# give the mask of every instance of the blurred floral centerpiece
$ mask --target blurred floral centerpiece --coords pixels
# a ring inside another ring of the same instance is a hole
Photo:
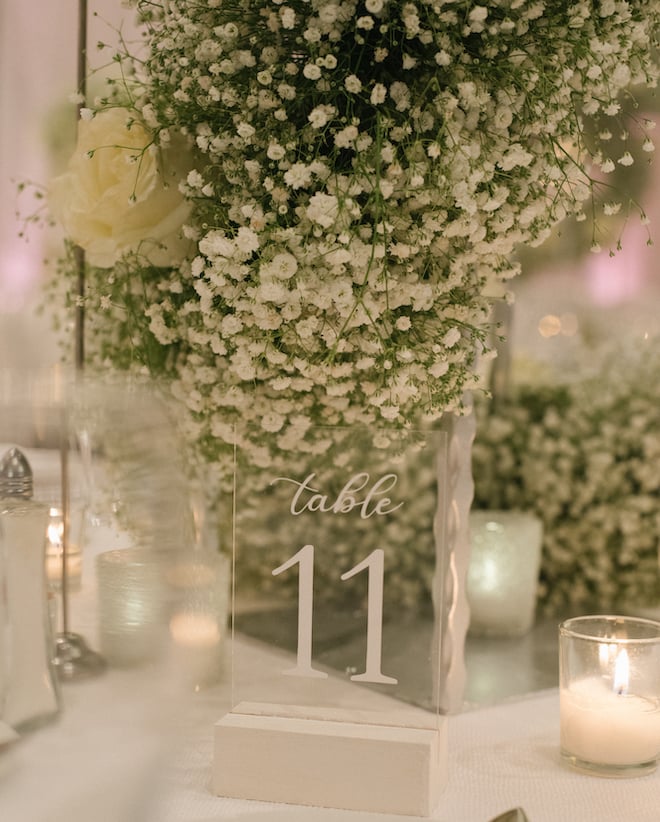
[[[589,209],[615,208],[594,181],[633,157],[608,153],[608,122],[623,120],[622,93],[636,84],[654,85],[657,72],[651,54],[660,11],[658,0],[579,2],[427,0],[400,3],[387,0],[173,0],[139,2],[135,4],[146,36],[138,59],[116,54],[124,78],[82,111],[78,145],[67,171],[52,184],[51,206],[71,240],[87,250],[85,306],[89,365],[145,371],[166,379],[188,410],[187,431],[198,457],[224,471],[231,457],[232,425],[240,421],[255,464],[267,463],[266,431],[284,452],[303,448],[311,424],[404,426],[460,408],[465,391],[475,385],[475,355],[489,356],[490,308],[518,269],[512,255],[517,245],[541,243],[556,222]],[[600,137],[590,143],[580,117],[593,117]],[[73,284],[74,266],[62,264],[65,281]]]
[[[525,382],[516,387],[506,401],[493,408],[486,402],[478,404],[479,426],[473,452],[476,504],[485,508],[522,509],[536,513],[545,525],[541,575],[540,601],[544,612],[557,615],[573,608],[620,609],[660,609],[660,427],[658,423],[658,385],[660,381],[660,358],[657,336],[629,349],[611,350],[582,369],[587,376],[575,381],[559,376],[544,384]]]

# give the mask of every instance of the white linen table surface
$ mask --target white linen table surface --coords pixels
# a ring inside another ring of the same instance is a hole
[[[170,704],[178,716],[179,733],[172,739],[163,730],[168,703],[140,686],[133,674],[113,671],[98,680],[65,687],[65,709],[58,723],[37,731],[0,754],[0,821],[5,822],[220,822],[227,819],[254,822],[398,822],[412,818],[236,800],[212,795],[210,788],[214,724],[228,708],[229,687],[226,681]],[[441,822],[485,822],[510,807],[523,806],[531,822],[660,822],[660,772],[642,778],[606,779],[576,773],[560,763],[558,751],[558,695],[555,689],[491,707],[476,709],[449,718],[449,781],[432,819]]]
[[[0,822],[225,822],[402,822],[410,817],[300,807],[217,797],[210,792],[214,724],[229,709],[231,700],[228,670],[215,686],[182,695],[168,688],[167,677],[146,680],[137,672],[112,670],[97,679],[63,686],[64,709],[59,720],[0,750]],[[660,822],[660,770],[641,778],[605,779],[578,773],[563,765],[559,758],[559,709],[557,688],[491,706],[470,710],[449,718],[449,781],[432,819],[436,822],[487,822],[510,807],[523,806],[531,822]],[[73,600],[74,625],[97,647],[93,574],[84,575],[88,584]],[[258,683],[264,660],[275,652],[257,643],[241,643],[242,653],[247,653],[247,682]],[[241,692],[247,683],[238,682]]]
[[[486,822],[499,813],[516,806],[524,808],[531,822],[660,822],[660,773],[638,778],[607,779],[576,773],[560,762],[558,744],[558,693],[555,689],[492,707],[478,709],[451,717],[449,727],[449,781],[433,819],[442,822]],[[159,799],[153,809],[153,822],[214,822],[218,820],[240,820],[244,822],[380,822],[402,821],[408,817],[286,806],[211,797],[209,790],[212,737],[211,728],[200,734],[190,733],[165,775]]]

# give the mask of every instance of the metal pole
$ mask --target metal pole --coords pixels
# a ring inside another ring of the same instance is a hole
[[[97,675],[105,669],[105,663],[101,656],[89,648],[82,636],[69,630],[68,585],[68,555],[69,551],[71,502],[70,498],[68,418],[64,411],[60,444],[61,484],[62,515],[63,519],[61,596],[62,606],[62,632],[57,635],[53,664],[63,680],[71,680]],[[77,274],[75,317],[75,365],[77,371],[81,371],[84,364],[84,308],[83,303],[85,292],[85,255],[83,249],[77,246],[74,250]],[[80,118],[80,110],[85,105],[86,91],[87,16],[87,0],[79,0],[78,11],[78,88],[80,99],[77,108],[77,123]]]
[[[63,529],[62,534],[61,598],[62,610],[62,631],[65,635],[69,633],[68,582],[68,561],[70,530],[70,504],[69,481],[68,452],[68,441],[66,425],[66,416],[64,415],[63,429],[60,434],[61,496],[62,518]]]
[[[78,371],[83,369],[85,356],[84,343],[85,315],[84,307],[85,287],[85,251],[77,245],[74,250],[74,256],[77,274],[76,288],[74,358],[75,366]],[[80,119],[80,111],[86,105],[87,51],[87,0],[79,0],[78,7],[77,87],[80,96],[77,108],[77,123]]]
[[[493,319],[496,326],[493,332],[495,339],[494,345],[498,355],[492,363],[489,386],[492,397],[491,406],[492,411],[498,408],[508,399],[511,388],[511,344],[510,339],[512,331],[513,317],[513,307],[502,299],[495,304]]]

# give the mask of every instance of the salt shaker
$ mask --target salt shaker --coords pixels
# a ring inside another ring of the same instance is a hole
[[[49,507],[32,499],[33,487],[32,471],[24,454],[18,448],[12,448],[0,459],[0,544],[5,570],[8,651],[4,703],[0,715],[3,721],[20,732],[42,724],[59,713],[59,691],[52,662],[53,644],[48,610],[45,565],[45,550]]]

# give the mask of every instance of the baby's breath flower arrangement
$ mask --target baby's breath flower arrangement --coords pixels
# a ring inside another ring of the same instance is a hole
[[[658,424],[658,390],[660,366],[657,338],[634,350],[610,352],[593,375],[580,381],[518,386],[508,401],[492,411],[487,404],[479,404],[479,425],[473,451],[476,505],[485,509],[516,508],[535,512],[545,523],[540,596],[541,606],[551,614],[575,607],[626,608],[660,608],[660,428]]]
[[[659,0],[547,2],[540,0],[413,0],[401,3],[388,0],[137,0],[146,30],[145,53],[136,62],[117,57],[132,73],[119,94],[94,101],[95,119],[121,103],[131,124],[149,133],[148,152],[158,152],[164,177],[172,184],[170,146],[184,139],[192,168],[177,183],[191,210],[179,229],[193,250],[169,267],[143,251],[154,236],[132,244],[110,270],[91,266],[85,300],[90,362],[164,375],[189,411],[188,433],[200,456],[223,469],[236,421],[241,423],[255,465],[270,460],[265,434],[284,452],[304,448],[311,424],[403,427],[460,408],[465,391],[474,386],[475,355],[489,356],[490,307],[519,269],[513,257],[517,245],[541,243],[557,222],[613,200],[603,181],[617,164],[628,164],[633,156],[609,154],[606,130],[623,128],[622,98],[634,110],[630,87],[655,84],[657,72],[651,53],[660,10]],[[594,131],[582,127],[583,114],[601,125]]]

